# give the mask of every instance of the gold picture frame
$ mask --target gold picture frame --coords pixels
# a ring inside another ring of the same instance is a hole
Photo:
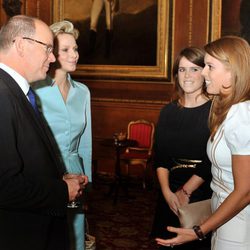
[[[156,60],[155,65],[150,66],[140,65],[132,65],[100,64],[78,64],[77,71],[73,74],[79,76],[86,78],[103,79],[128,79],[151,80],[157,80],[161,81],[165,80],[170,79],[171,55],[170,49],[172,46],[171,32],[172,16],[172,0],[168,1],[164,0],[155,0],[157,5],[157,12],[156,53]],[[67,0],[53,0],[53,22],[60,21],[66,19],[65,16],[66,8],[68,13],[68,8],[69,7],[65,8],[65,4]],[[77,45],[81,46],[80,44]]]

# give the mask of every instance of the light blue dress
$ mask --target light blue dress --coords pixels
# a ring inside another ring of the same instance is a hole
[[[43,113],[54,136],[57,143],[67,170],[70,173],[84,173],[88,176],[90,183],[92,179],[91,173],[92,151],[92,138],[91,119],[90,96],[89,89],[83,84],[75,81],[71,79],[70,75],[68,75],[68,79],[71,85],[69,91],[67,99],[65,103],[58,87],[49,76],[46,80],[38,82],[33,85],[37,95]],[[71,228],[71,238],[72,242],[71,247],[72,250],[84,250],[84,214],[74,214],[73,216],[69,216],[69,225]]]

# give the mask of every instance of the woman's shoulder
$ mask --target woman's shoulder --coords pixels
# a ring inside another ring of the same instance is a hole
[[[233,120],[234,122],[249,121],[250,121],[250,100],[248,101],[242,102],[232,105],[232,107],[230,108],[226,118],[226,122],[227,121]]]
[[[205,112],[205,110],[209,111],[211,106],[212,101],[210,100],[208,100],[200,105],[193,107],[185,107],[181,106],[178,102],[178,100],[175,100],[168,103],[162,108],[162,112],[167,112],[180,110],[184,110],[188,112],[196,111],[194,112],[196,112],[200,110],[201,112]]]
[[[50,87],[51,85],[52,87],[53,82],[52,78],[47,75],[45,79],[43,80],[38,81],[34,82],[31,84],[32,88],[36,91],[40,91]]]
[[[161,110],[163,112],[167,112],[177,109],[178,105],[178,104],[177,100],[173,100],[175,101],[171,101],[164,105]]]
[[[250,120],[250,101],[246,101],[234,105],[231,107],[228,113],[224,123],[224,128],[226,140],[233,154],[249,154],[250,152],[250,132],[249,128]]]
[[[83,83],[76,81],[71,78],[71,84],[75,87],[79,89],[79,90],[84,92],[88,94],[90,94],[90,92],[88,86]]]

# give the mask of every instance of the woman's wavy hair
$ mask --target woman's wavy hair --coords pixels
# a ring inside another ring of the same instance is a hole
[[[64,20],[63,21],[57,22],[50,25],[50,29],[51,29],[55,37],[56,37],[60,34],[65,34],[63,33],[70,34],[77,40],[79,36],[79,32],[78,30],[74,28],[74,26],[70,21]]]
[[[204,63],[204,58],[205,52],[203,49],[196,47],[187,47],[180,51],[179,55],[176,58],[174,62],[172,73],[174,81],[174,89],[173,98],[174,100],[178,99],[182,102],[179,103],[184,103],[184,92],[179,83],[178,74],[180,60],[184,57],[191,62],[196,65],[200,67],[204,68],[205,64]],[[203,95],[207,96],[205,81],[204,81],[203,85],[202,92]]]
[[[228,87],[224,87],[219,95],[215,96],[213,100],[212,108],[210,113],[209,124],[211,133],[212,140],[217,130],[220,125],[224,121],[229,110],[231,106],[237,103],[245,101],[250,99],[250,47],[248,43],[245,39],[235,36],[224,36],[219,39],[207,44],[204,48],[206,53],[220,61],[231,73],[231,85]]]

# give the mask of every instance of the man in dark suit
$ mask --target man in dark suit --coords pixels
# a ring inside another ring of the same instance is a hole
[[[73,200],[81,194],[84,177],[76,177],[69,179],[63,178],[64,168],[54,140],[41,114],[37,113],[31,105],[31,98],[29,94],[29,83],[45,78],[50,63],[56,61],[53,52],[53,36],[48,26],[39,19],[19,15],[11,18],[5,26],[0,31],[0,145],[0,249],[5,250],[68,250],[68,236],[66,218],[66,211],[67,203]]]

